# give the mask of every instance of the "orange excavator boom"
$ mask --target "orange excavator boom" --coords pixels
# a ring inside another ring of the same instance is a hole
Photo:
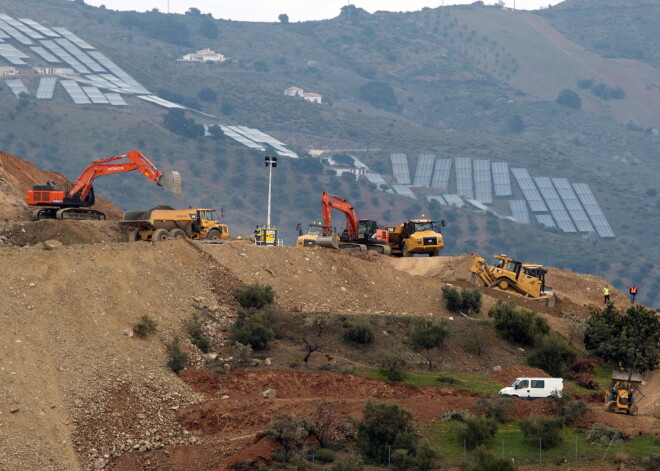
[[[358,227],[359,221],[356,212],[351,204],[347,201],[339,196],[330,194],[326,191],[323,191],[321,200],[323,223],[323,235],[328,237],[332,232],[332,222],[331,213],[332,209],[336,209],[344,213],[346,220],[346,227],[348,235],[348,240],[355,240],[358,235]]]

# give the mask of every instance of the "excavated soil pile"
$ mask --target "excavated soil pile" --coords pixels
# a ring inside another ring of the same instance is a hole
[[[49,172],[39,169],[31,163],[0,151],[0,220],[8,221],[31,220],[33,210],[25,202],[27,191],[31,189],[33,185],[42,184],[49,180],[57,183],[59,188],[63,188],[69,182],[62,174],[55,172]],[[94,209],[104,212],[109,220],[120,220],[124,213],[108,201],[96,196],[97,202]]]
[[[81,244],[88,244],[104,242],[122,242],[127,240],[127,230],[118,223],[102,221],[74,221],[43,220],[38,221],[7,223],[0,225],[0,244],[6,245],[29,246],[53,240],[57,240],[64,245]]]

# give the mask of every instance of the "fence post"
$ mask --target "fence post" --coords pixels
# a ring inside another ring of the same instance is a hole
[[[541,448],[542,450],[542,437],[539,437],[539,463],[543,462],[542,461]]]

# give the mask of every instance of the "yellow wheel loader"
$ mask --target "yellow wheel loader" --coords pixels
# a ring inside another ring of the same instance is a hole
[[[300,224],[297,225],[299,236],[296,242],[296,247],[308,247],[316,245],[315,242],[318,237],[323,235],[323,224],[315,222],[308,225],[307,231],[304,235],[302,232],[302,225]]]
[[[621,368],[612,371],[612,379],[610,387],[606,394],[605,401],[605,411],[614,413],[618,412],[633,416],[638,414],[639,409],[637,405],[640,399],[637,397],[642,394],[639,390],[639,386],[642,382],[642,374],[631,370]]]
[[[477,276],[481,279],[486,287],[497,288],[501,290],[514,292],[520,295],[544,302],[550,307],[555,306],[555,298],[552,288],[545,284],[545,276],[547,271],[542,265],[524,264],[505,255],[494,255],[497,260],[496,265],[489,265],[486,260],[477,254],[473,254],[474,259],[470,269],[472,282]]]
[[[427,254],[431,257],[439,255],[440,250],[444,247],[443,238],[439,226],[444,226],[444,220],[438,225],[431,220],[423,218],[421,219],[409,220],[398,226],[386,226],[388,233],[389,243],[392,249],[392,255],[396,256],[411,257],[417,254]]]

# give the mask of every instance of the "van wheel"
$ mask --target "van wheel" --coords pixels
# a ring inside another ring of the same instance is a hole
[[[221,240],[221,233],[220,231],[216,229],[212,229],[208,234],[206,238],[209,240],[211,240],[216,241]]]
[[[183,230],[179,229],[174,229],[170,234],[172,238],[177,239],[185,239],[186,237],[185,233]]]
[[[153,242],[166,240],[170,237],[170,233],[165,229],[158,229],[153,232],[152,236],[152,240]]]

